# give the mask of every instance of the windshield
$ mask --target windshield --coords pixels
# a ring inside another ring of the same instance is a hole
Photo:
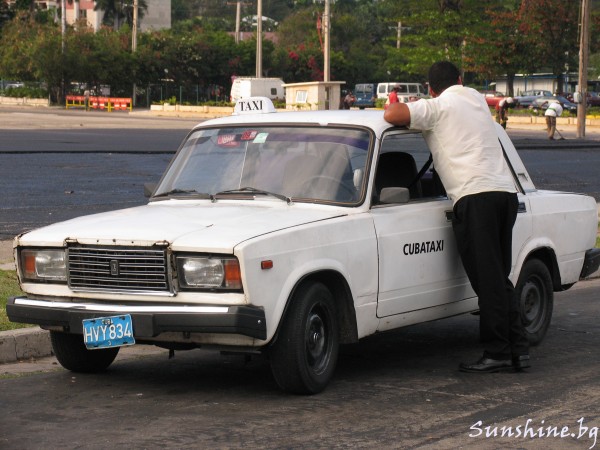
[[[365,192],[365,166],[371,140],[371,134],[363,129],[336,128],[319,126],[309,127],[252,126],[197,130],[190,135],[180,150],[157,189],[153,198],[173,196],[198,196],[202,198],[226,198],[230,197],[254,199],[258,196],[282,197],[302,201],[316,201],[354,204],[363,200]]]

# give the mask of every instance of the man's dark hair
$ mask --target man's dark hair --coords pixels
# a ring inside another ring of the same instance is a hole
[[[429,70],[429,84],[434,91],[439,94],[449,87],[457,84],[460,77],[460,71],[454,64],[448,61],[441,61],[433,64]]]

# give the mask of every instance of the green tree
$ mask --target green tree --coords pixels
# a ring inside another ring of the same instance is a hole
[[[30,15],[23,13],[18,13],[13,21],[6,25],[0,40],[0,68],[2,76],[22,80],[35,80],[34,76],[35,68],[32,59],[33,45],[37,35],[37,29],[39,26]]]
[[[515,75],[527,64],[529,58],[532,58],[531,52],[536,50],[527,45],[519,26],[518,4],[511,7],[495,7],[486,11],[486,15],[489,19],[484,26],[475,28],[466,38],[464,61],[464,69],[478,74],[480,79],[486,83],[502,75],[506,75],[508,84],[508,95],[514,95],[513,83]]]
[[[179,22],[191,20],[200,15],[202,0],[171,0],[171,18],[173,25]]]
[[[90,29],[69,29],[67,44],[66,65],[68,79],[85,84],[99,92],[102,85],[108,85],[111,89],[111,96],[130,96],[135,72],[135,60],[130,48],[131,34],[129,27],[123,27],[119,30],[115,31],[109,28],[102,28],[95,33]]]
[[[136,54],[139,66],[137,82],[141,84],[161,82],[167,79],[177,84],[206,86],[214,84],[223,86],[229,84],[232,75],[246,75],[250,69],[254,70],[255,60],[255,50],[250,48],[253,44],[249,41],[236,45],[232,36],[225,32],[195,28],[184,32],[174,33],[170,30],[163,30],[150,33],[144,33],[140,40]],[[265,48],[269,53],[268,44]]]
[[[27,81],[45,81],[55,101],[60,97],[63,75],[62,77],[63,56],[61,52],[61,38],[60,31],[55,24],[38,23],[32,15],[26,13],[19,13],[11,23],[6,26],[0,40],[0,65],[4,77]]]
[[[131,28],[133,24],[133,0],[96,0],[94,8],[95,11],[104,11],[103,24],[114,27],[117,31],[126,22]],[[142,19],[147,8],[147,0],[138,0],[138,18]]]
[[[0,0],[0,34],[1,36],[3,26],[11,20],[14,16],[13,11],[9,9],[8,5],[6,1],[7,0]]]
[[[553,74],[560,75],[565,71],[566,64],[571,67],[576,66],[578,51],[578,15],[580,0],[563,0],[559,2],[551,0],[524,0],[519,11],[519,28],[527,44],[536,50],[534,57],[527,59],[527,65],[523,67],[528,74],[544,68],[550,69]]]

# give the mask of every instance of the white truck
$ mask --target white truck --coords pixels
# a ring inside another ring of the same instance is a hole
[[[277,113],[268,98],[252,98],[239,101],[233,116],[206,121],[195,127],[187,136],[146,205],[82,217],[27,232],[14,238],[14,249],[21,289],[26,294],[8,299],[7,314],[11,321],[38,325],[50,331],[54,353],[63,367],[80,373],[106,370],[123,345],[146,344],[177,350],[204,347],[268,355],[275,380],[286,391],[311,394],[324,390],[334,374],[339,346],[382,331],[478,310],[478,303],[460,262],[451,227],[452,206],[433,168],[421,171],[430,153],[421,133],[393,126],[383,120],[381,111],[322,111]],[[594,249],[598,223],[597,204],[591,196],[537,189],[504,129],[496,127],[519,193],[519,212],[514,231],[511,279],[515,285],[528,337],[532,345],[541,342],[551,321],[554,291],[564,290],[596,270],[600,263],[600,249]]]
[[[377,97],[380,99],[388,99],[389,95],[392,91],[394,87],[398,87],[398,98],[399,102],[406,103],[427,97],[428,93],[425,89],[422,84],[418,83],[398,82],[383,82],[377,84]]]
[[[241,99],[252,97],[266,97],[272,100],[284,100],[285,94],[283,85],[284,83],[282,79],[278,78],[265,78],[239,77],[234,79],[231,90],[230,101],[234,103]]]

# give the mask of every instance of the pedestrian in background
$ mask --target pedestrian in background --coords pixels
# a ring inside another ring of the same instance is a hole
[[[505,97],[497,103],[495,108],[496,112],[496,121],[505,129],[506,129],[508,118],[508,111],[509,107],[513,107],[513,103],[514,101],[512,97]]]
[[[400,90],[398,86],[394,86],[392,90],[388,95],[388,97],[384,107],[384,110],[388,108],[390,104],[397,103],[399,102],[398,94],[399,90]]]
[[[546,122],[547,128],[547,135],[550,140],[554,140],[554,135],[556,131],[556,119],[562,115],[563,109],[559,102],[555,101],[549,104],[546,110],[545,115]]]
[[[356,100],[356,98],[352,92],[353,91],[348,91],[348,92],[344,98],[343,103],[344,109],[350,109],[354,104]]]
[[[518,200],[515,182],[504,156],[493,120],[483,96],[476,90],[463,86],[459,69],[447,60],[432,65],[429,71],[429,78],[431,99],[422,99],[416,102],[391,104],[384,114],[384,119],[392,124],[422,130],[432,155],[435,168],[453,204],[452,225],[458,249],[465,271],[478,298],[480,311],[480,340],[484,348],[483,357],[472,363],[461,363],[458,369],[465,372],[482,373],[520,370],[529,367],[529,345],[521,319],[519,304],[509,277],[512,263],[512,230],[517,216]]]

